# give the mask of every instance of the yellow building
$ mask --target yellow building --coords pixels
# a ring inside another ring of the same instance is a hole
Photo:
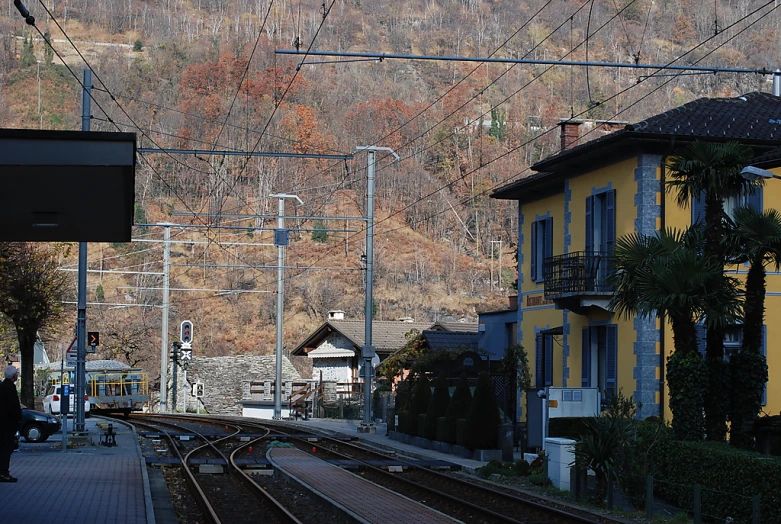
[[[561,122],[562,151],[532,166],[536,174],[501,187],[491,197],[518,201],[518,340],[529,352],[536,387],[598,387],[604,399],[619,390],[643,404],[638,413],[639,417],[660,416],[670,419],[664,376],[666,359],[673,350],[672,328],[653,318],[620,318],[607,308],[613,292],[607,282],[607,256],[617,238],[631,233],[651,234],[665,227],[685,229],[700,210],[696,202],[686,210],[677,206],[674,194],[664,192],[665,166],[674,151],[696,140],[719,142],[739,141],[752,147],[757,157],[781,145],[781,98],[756,91],[736,98],[701,99],[578,145],[582,129],[591,124],[592,130],[604,123],[569,121]],[[781,411],[781,350],[776,342],[781,334],[781,324],[772,321],[781,313],[781,273],[768,271],[767,285],[765,345],[769,369],[765,411],[774,414]],[[758,194],[741,202],[758,207],[781,207],[781,185],[781,181],[770,180]],[[740,330],[736,327],[725,332],[725,349],[740,344]],[[738,267],[729,271],[746,274],[748,267]],[[739,202],[727,202],[725,206],[728,210]]]

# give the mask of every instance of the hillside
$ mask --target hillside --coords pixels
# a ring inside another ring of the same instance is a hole
[[[363,60],[298,56],[275,54],[277,48],[307,50],[582,61],[699,64],[723,67],[777,68],[779,13],[772,2],[721,0],[705,9],[692,0],[620,0],[616,2],[447,0],[378,2],[176,1],[119,2],[73,0],[53,6],[54,23],[39,4],[29,6],[57,53],[9,7],[0,16],[0,127],[79,129],[81,88],[62,61],[81,78],[85,57],[95,73],[92,130],[137,131],[139,147],[272,152],[327,155],[348,154],[367,144],[393,148],[400,160],[377,154],[377,187],[375,316],[384,320],[410,316],[418,321],[465,318],[474,321],[478,311],[503,307],[514,276],[513,244],[518,237],[516,204],[487,198],[494,188],[529,174],[528,166],[558,149],[558,119],[570,117],[625,122],[636,121],[702,96],[731,96],[753,90],[769,90],[768,76],[752,74],[668,74],[648,79],[653,70],[422,60]],[[363,318],[364,223],[354,218],[365,215],[366,153],[358,153],[352,160],[140,153],[136,189],[136,224],[172,223],[171,265],[171,337],[185,317],[194,321],[197,353],[206,355],[269,354],[275,345],[276,255],[273,239],[278,192],[299,195],[304,205],[287,204],[288,214],[312,218],[287,221],[293,230],[285,270],[285,347],[291,349],[333,309],[345,309],[349,318]],[[90,303],[88,328],[102,332],[102,355],[159,370],[161,282],[160,274],[90,273]],[[162,227],[138,225],[131,245],[90,245],[90,269],[161,273]],[[69,342],[72,317],[44,333],[51,346]],[[62,263],[75,268],[74,256]]]

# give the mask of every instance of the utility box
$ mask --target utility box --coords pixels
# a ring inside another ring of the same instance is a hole
[[[568,388],[548,387],[548,417],[553,418],[576,417],[586,417],[599,415],[600,411],[601,397],[598,388]]]

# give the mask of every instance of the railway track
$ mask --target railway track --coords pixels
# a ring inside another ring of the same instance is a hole
[[[245,427],[262,428],[266,431],[288,434],[287,439],[303,451],[310,453],[314,444],[317,458],[346,461],[359,466],[364,478],[402,495],[464,522],[509,523],[597,523],[617,522],[612,519],[574,510],[550,507],[544,504],[538,499],[526,498],[516,493],[510,493],[471,479],[465,480],[431,470],[393,455],[334,438],[322,432],[305,429],[311,436],[302,438],[296,435],[302,433],[303,429],[283,423],[253,421],[229,417],[209,417],[208,420],[231,424],[241,423]],[[402,466],[403,472],[390,472],[387,467],[377,467],[377,461],[389,461]],[[311,439],[316,437],[319,442],[313,443]]]
[[[185,474],[185,478],[198,505],[204,522],[221,523],[254,522],[303,524],[298,518],[237,464],[236,460],[244,450],[263,440],[265,435],[238,444],[233,437],[242,431],[243,427],[230,423],[222,435],[207,437],[191,425],[180,421],[172,422],[162,417],[142,417],[134,416],[133,421],[136,425],[152,429],[165,438],[172,453],[179,459]],[[205,459],[213,472],[223,465],[228,469],[224,474],[203,474],[199,472],[204,461],[197,459]],[[196,435],[197,439],[192,441],[175,439],[172,430],[182,431]]]

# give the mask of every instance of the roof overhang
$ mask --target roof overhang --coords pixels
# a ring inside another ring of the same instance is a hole
[[[121,133],[0,129],[0,183],[3,187],[0,197],[0,241],[123,242],[130,242],[134,211],[136,133]]]
[[[511,200],[517,200],[522,204],[564,192],[565,179],[642,154],[655,154],[667,156],[680,146],[700,140],[711,142],[724,142],[737,141],[732,137],[721,138],[706,136],[676,135],[623,130],[600,138],[550,157],[532,166],[537,173],[503,186],[491,194],[491,198]],[[749,139],[740,142],[762,151],[777,147],[778,141]]]

